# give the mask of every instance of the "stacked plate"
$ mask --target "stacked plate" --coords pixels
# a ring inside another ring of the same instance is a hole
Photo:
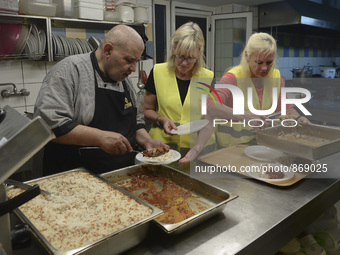
[[[46,35],[45,31],[39,28],[35,25],[31,23],[31,30],[29,34],[27,39],[26,44],[22,53],[26,55],[30,60],[39,60],[45,55],[46,43]]]
[[[91,43],[85,39],[75,38],[68,38],[64,36],[60,36],[53,34],[52,35],[53,52],[54,60],[56,61],[61,60],[61,59],[71,55],[81,54],[93,51],[98,45],[96,46],[95,44]],[[101,41],[97,39],[96,39],[99,43]]]

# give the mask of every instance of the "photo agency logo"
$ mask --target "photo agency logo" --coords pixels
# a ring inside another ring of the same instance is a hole
[[[215,84],[215,88],[199,81],[198,84],[204,85],[207,89],[199,87],[196,88],[203,90],[206,94],[201,95],[201,115],[207,115],[207,94],[211,97],[216,106],[217,104],[215,97],[214,99],[213,92],[219,101],[219,102],[222,107],[222,102],[216,90],[216,89],[223,88],[229,89],[233,97],[233,115],[245,115],[245,97],[241,89],[235,85],[225,84]],[[287,115],[287,104],[295,105],[305,116],[311,116],[311,113],[302,105],[311,99],[311,94],[309,90],[303,88],[291,87],[281,88],[281,115]],[[263,126],[265,122],[271,123],[272,128],[277,121],[284,127],[295,127],[298,122],[294,119],[264,119],[266,120],[258,119],[245,120],[236,122],[232,120],[222,119],[215,119],[213,120],[214,126],[221,124],[239,125],[248,126],[255,128],[259,128]],[[256,115],[266,116],[275,112],[278,103],[277,92],[277,88],[272,88],[272,106],[267,110],[256,110],[253,105],[252,88],[248,87],[247,91],[248,95],[247,100],[247,105],[250,112]],[[306,95],[302,98],[287,98],[287,93],[298,93]],[[208,89],[212,90],[212,93],[211,93]]]

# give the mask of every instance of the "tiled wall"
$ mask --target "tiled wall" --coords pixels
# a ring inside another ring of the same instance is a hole
[[[30,93],[28,97],[19,96],[7,98],[0,97],[0,108],[8,105],[14,108],[21,113],[28,112],[33,112],[36,99],[42,83],[43,79],[47,73],[56,62],[32,61],[5,60],[0,62],[0,78],[1,76],[0,84],[5,83],[14,83],[19,91],[23,88],[27,89]],[[104,36],[105,31],[98,31],[82,29],[78,29],[52,28],[53,33],[72,38],[88,38],[92,36],[102,39]],[[152,19],[152,0],[133,0],[132,3],[137,3],[147,7],[149,22],[151,23]],[[148,75],[153,65],[153,60],[145,60],[143,63],[143,68]],[[147,30],[149,41],[147,44],[148,49],[152,45],[151,26],[149,23]],[[130,77],[136,85],[138,80],[138,72],[134,72]],[[0,92],[5,89],[11,91],[13,90],[13,86],[9,85],[7,86],[0,86]],[[152,56],[152,48],[147,54]],[[139,89],[135,86],[137,92]]]
[[[336,40],[328,38],[322,37],[318,37],[311,35],[300,35],[278,34],[275,39],[277,40],[278,50],[278,67],[284,77],[288,79],[294,77],[290,69],[297,68],[301,68],[308,65],[313,67],[313,74],[320,74],[319,65],[326,65],[330,66],[333,62],[337,64],[340,64],[338,57],[340,57],[340,51],[339,47],[340,40]]]
[[[21,113],[28,112],[33,112],[34,108],[35,101],[41,86],[43,79],[47,73],[56,62],[30,61],[0,61],[0,75],[1,79],[0,83],[14,83],[19,91],[23,88],[27,89],[30,93],[30,95],[26,97],[22,96],[13,96],[8,98],[4,98],[0,96],[0,106],[3,107],[7,105],[11,106]],[[143,69],[147,71],[148,76],[153,64],[152,60],[144,60],[143,63]],[[132,73],[130,77],[136,86],[138,79],[138,72],[134,72],[136,73]],[[0,91],[5,89],[11,91],[14,89],[10,84],[5,86],[0,86]],[[135,86],[136,91],[140,90]]]

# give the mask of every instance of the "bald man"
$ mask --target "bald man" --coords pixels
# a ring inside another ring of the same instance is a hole
[[[136,65],[144,51],[144,44],[142,38],[133,28],[123,25],[117,25],[108,32],[98,48],[94,52],[67,57],[55,65],[45,77],[35,105],[35,116],[41,116],[51,128],[56,137],[53,141],[46,145],[44,149],[44,176],[79,167],[83,167],[95,173],[100,173],[128,166],[134,164],[134,158],[136,154],[131,151],[138,148],[147,149],[169,146],[158,140],[153,140],[145,129],[144,117],[131,81],[128,77],[131,73],[136,71]]]

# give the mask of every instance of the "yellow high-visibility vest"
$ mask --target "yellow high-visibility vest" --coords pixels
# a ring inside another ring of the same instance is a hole
[[[192,121],[202,119],[201,110],[201,94],[205,92],[195,87],[199,86],[198,81],[211,85],[214,76],[213,72],[202,67],[197,74],[191,78],[188,90],[184,103],[182,104],[176,78],[175,72],[168,70],[167,63],[155,64],[153,71],[157,100],[157,107],[156,112],[161,116],[169,118],[178,126]],[[182,135],[169,135],[164,132],[163,128],[158,127],[155,123],[153,123],[149,132],[150,136],[154,139],[162,140],[167,144],[176,144],[178,152],[182,148],[190,148],[195,144],[197,137],[197,133]],[[212,136],[207,144],[209,145],[215,143],[215,136],[213,132]]]
[[[260,110],[266,110],[271,108],[273,100],[273,95],[272,88],[277,87],[277,99],[280,94],[280,90],[281,76],[279,70],[273,68],[268,75],[264,80],[264,87],[262,103],[262,109],[260,106],[260,102],[253,83],[250,78],[242,78],[242,73],[241,69],[238,65],[237,67],[232,68],[229,72],[234,74],[237,80],[237,87],[241,89],[243,93],[244,97],[244,110],[249,112],[248,104],[248,100],[247,91],[248,87],[252,87],[252,100],[254,108]],[[246,121],[244,126],[243,121],[236,125],[234,121],[232,127],[229,120],[229,123],[221,125],[217,125],[216,132],[218,146],[222,147],[226,147],[238,144],[244,143],[248,143],[255,138],[255,132],[254,128],[250,127]]]

